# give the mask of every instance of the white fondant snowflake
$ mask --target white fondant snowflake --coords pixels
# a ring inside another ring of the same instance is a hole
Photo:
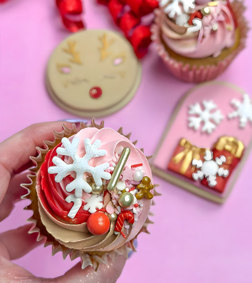
[[[182,13],[183,15],[182,7],[179,5],[181,4],[185,13],[189,13],[190,9],[194,9],[195,7],[195,0],[159,0],[159,6],[164,8],[165,13],[166,13],[172,18],[176,17],[174,16],[180,16]]]
[[[234,99],[231,102],[231,103],[237,110],[234,111],[228,115],[228,118],[231,119],[237,117],[241,118],[240,119],[240,127],[243,128],[245,127],[248,121],[252,122],[252,106],[251,99],[248,94],[244,94],[243,97],[243,102],[239,101],[240,100]]]
[[[203,162],[200,160],[196,160],[195,158],[192,162],[192,165],[197,167],[201,169],[192,175],[193,179],[196,180],[203,179],[204,177],[207,178],[208,184],[211,188],[217,185],[216,177],[217,173],[220,176],[227,177],[229,173],[229,170],[223,168],[218,166],[220,166],[227,161],[225,156],[221,156],[216,158],[214,162],[213,158],[213,154],[211,151],[207,150],[204,157],[205,161]]]
[[[208,132],[206,133],[211,134],[214,129],[216,128],[216,124],[218,125],[224,117],[223,116],[220,110],[215,110],[217,111],[213,112],[217,107],[213,102],[214,101],[203,101],[202,103],[204,107],[204,110],[202,110],[200,103],[197,103],[193,105],[190,105],[189,112],[189,114],[193,115],[197,115],[197,117],[193,116],[188,118],[189,124],[187,125],[191,128],[195,128],[193,129],[198,130],[202,122],[204,124],[201,131],[204,132]]]
[[[60,157],[55,156],[52,161],[57,166],[52,166],[47,169],[50,174],[57,174],[55,177],[55,181],[58,182],[62,181],[63,178],[71,172],[76,172],[76,178],[66,186],[66,191],[69,192],[75,190],[75,197],[82,197],[82,190],[88,193],[91,193],[92,189],[90,185],[84,180],[83,175],[85,173],[89,173],[92,175],[95,182],[97,186],[102,186],[102,178],[106,180],[110,180],[111,174],[104,171],[109,168],[109,163],[104,163],[95,167],[89,166],[89,161],[94,157],[106,156],[106,151],[97,149],[101,146],[101,140],[96,140],[92,145],[90,139],[85,139],[84,142],[86,153],[82,158],[77,155],[77,150],[79,142],[79,138],[74,136],[72,143],[66,138],[62,138],[62,143],[64,147],[57,148],[57,153],[61,155],[69,156],[73,159],[73,163],[69,164],[65,163]]]
[[[90,198],[85,200],[86,204],[85,206],[84,204],[84,209],[90,212],[90,213],[94,213],[98,210],[96,209],[101,209],[103,206],[103,202],[102,204],[103,198],[101,195],[92,195]]]

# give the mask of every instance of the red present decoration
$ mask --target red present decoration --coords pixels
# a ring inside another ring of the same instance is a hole
[[[228,137],[224,136],[219,139],[215,144],[211,150],[213,153],[213,160],[222,156],[226,156],[226,162],[221,165],[222,169],[226,169],[229,171],[229,175],[226,177],[216,175],[216,180],[217,184],[213,187],[209,186],[207,178],[204,178],[201,182],[201,184],[211,189],[220,193],[224,192],[226,185],[233,171],[236,167],[240,161],[243,155],[244,150],[244,146],[242,142],[233,137]],[[192,176],[194,172],[198,172],[197,171],[196,167],[191,164],[194,159],[204,161],[205,153],[207,149],[195,147],[190,142],[183,138],[175,150],[173,156],[168,165],[168,169],[172,171],[180,174],[192,180],[194,180]]]
[[[190,179],[193,179],[192,175],[196,170],[195,166],[192,165],[192,161],[193,159],[202,160],[205,154],[206,149],[197,147],[192,145],[189,141],[183,138],[182,138],[179,143],[179,144],[175,150],[173,156],[168,165],[168,169],[172,171],[180,174]]]
[[[217,185],[213,187],[209,187],[206,178],[203,179],[201,183],[205,186],[206,186],[220,193],[223,193],[226,185],[233,171],[240,161],[242,157],[244,151],[244,147],[243,143],[236,139],[232,137],[227,137],[225,136],[220,138],[214,146],[212,150],[213,154],[213,160],[217,157],[224,156],[226,157],[226,161],[221,167],[230,171],[228,176],[224,178],[220,176],[217,175],[216,179],[217,183]]]

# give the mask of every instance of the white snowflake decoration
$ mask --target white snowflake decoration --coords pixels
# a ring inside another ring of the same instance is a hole
[[[84,180],[83,175],[85,173],[89,173],[92,175],[95,182],[97,186],[102,186],[102,178],[106,180],[110,180],[111,174],[104,171],[109,168],[109,163],[104,163],[95,167],[90,166],[89,162],[92,158],[106,155],[106,150],[98,150],[101,144],[101,140],[96,140],[92,145],[90,139],[85,139],[84,142],[86,153],[83,157],[78,157],[77,152],[79,141],[79,137],[74,137],[71,143],[67,138],[63,138],[62,141],[64,148],[61,147],[56,150],[58,154],[71,157],[73,160],[73,164],[68,164],[64,162],[60,157],[55,156],[52,161],[57,166],[52,166],[47,169],[50,174],[57,174],[55,177],[55,181],[58,182],[62,181],[63,178],[71,172],[76,172],[76,178],[70,183],[66,186],[66,191],[69,192],[75,190],[75,195],[77,198],[82,196],[82,190],[88,193],[92,192],[91,186]]]
[[[241,118],[240,119],[240,127],[243,128],[245,127],[248,121],[252,122],[252,106],[251,99],[248,94],[244,94],[243,97],[243,102],[239,101],[240,100],[234,99],[231,102],[231,103],[237,110],[234,111],[228,115],[228,118],[231,119],[237,117]]]
[[[159,0],[159,5],[160,7],[164,7],[164,11],[170,16],[168,17],[174,18],[175,16],[179,16],[182,14],[183,14],[182,8],[183,6],[183,9],[185,13],[189,13],[190,9],[194,9],[195,7],[195,0]],[[181,6],[182,4],[182,7]]]
[[[217,185],[216,177],[217,173],[220,176],[227,177],[229,174],[229,170],[220,167],[222,164],[226,162],[226,158],[225,156],[221,156],[216,158],[214,162],[213,158],[213,154],[211,151],[207,150],[204,157],[205,161],[203,162],[200,160],[196,160],[195,158],[192,162],[192,165],[197,167],[201,169],[192,175],[193,179],[196,180],[203,179],[204,177],[207,178],[208,184],[211,188]]]
[[[189,124],[187,125],[191,128],[194,128],[194,130],[198,130],[202,122],[204,124],[201,131],[204,132],[208,132],[206,133],[211,134],[214,129],[216,128],[216,124],[220,124],[221,120],[224,119],[223,115],[222,115],[220,110],[215,110],[217,111],[213,112],[217,107],[213,102],[214,101],[203,101],[202,103],[204,107],[204,110],[202,110],[200,103],[197,103],[193,105],[190,105],[189,112],[189,114],[193,115],[197,115],[197,117],[193,116],[188,118]]]
[[[90,213],[94,213],[99,209],[103,208],[103,202],[102,204],[103,198],[103,196],[99,195],[92,195],[89,199],[85,200],[86,204],[85,206],[84,204],[84,209],[90,212]]]

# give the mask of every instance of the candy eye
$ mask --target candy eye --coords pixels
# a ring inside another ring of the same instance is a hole
[[[63,65],[59,64],[58,66],[57,64],[57,68],[59,72],[63,74],[67,74],[71,73],[71,69],[70,65]]]
[[[123,61],[123,58],[121,57],[117,57],[119,58],[114,59],[113,64],[116,66],[120,65]]]

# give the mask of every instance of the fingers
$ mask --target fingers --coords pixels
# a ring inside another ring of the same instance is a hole
[[[17,171],[25,165],[29,163],[29,157],[36,155],[36,146],[43,147],[43,140],[53,140],[54,138],[53,131],[62,131],[62,126],[64,123],[67,127],[71,128],[71,123],[65,122],[46,122],[48,123],[35,124],[17,133],[0,144],[0,202],[2,201],[8,187],[12,174]]]
[[[18,259],[19,258],[23,256],[29,252],[33,249],[40,245],[43,241],[36,242],[37,235],[37,233],[29,234],[28,233],[31,227],[31,223],[26,225],[19,228],[7,231],[0,234],[0,239],[5,246],[8,252],[10,260]]]
[[[0,222],[4,219],[9,216],[14,207],[15,202],[20,201],[22,196],[27,193],[27,190],[21,187],[20,184],[23,183],[27,183],[30,181],[27,177],[27,173],[23,173],[17,175],[11,180],[5,196],[0,206]]]
[[[34,124],[17,133],[1,143],[0,146],[0,160],[6,169],[11,173],[17,170],[29,161],[29,157],[36,155],[36,146],[43,147],[43,140],[53,140],[54,138],[53,131],[62,131],[63,124],[71,128],[72,124],[71,123],[59,121],[60,122],[49,122],[37,124]]]
[[[27,176],[28,173],[29,175],[29,172],[25,172],[17,175],[15,175],[15,177],[11,179],[8,189],[7,194],[11,195],[11,198],[12,196],[14,202],[20,201],[22,196],[27,193],[27,190],[20,186],[22,185],[20,184],[29,183],[30,181]]]
[[[0,275],[1,283],[9,282],[14,283],[25,283],[29,282],[36,283],[41,283],[44,281],[41,279],[36,277],[25,269],[13,263],[5,258],[1,256],[0,257]]]
[[[120,276],[122,271],[125,264],[126,258],[122,255],[118,255],[114,262],[109,258],[108,262],[109,262],[108,266],[107,266],[103,264],[100,265],[97,271],[96,271],[90,266],[86,268],[83,270],[81,269],[81,265],[80,263],[75,266],[71,269],[64,275],[60,277],[53,279],[52,282],[66,283],[68,282],[75,283],[79,282],[92,283],[96,282],[103,283],[112,283],[116,282],[119,277]]]

